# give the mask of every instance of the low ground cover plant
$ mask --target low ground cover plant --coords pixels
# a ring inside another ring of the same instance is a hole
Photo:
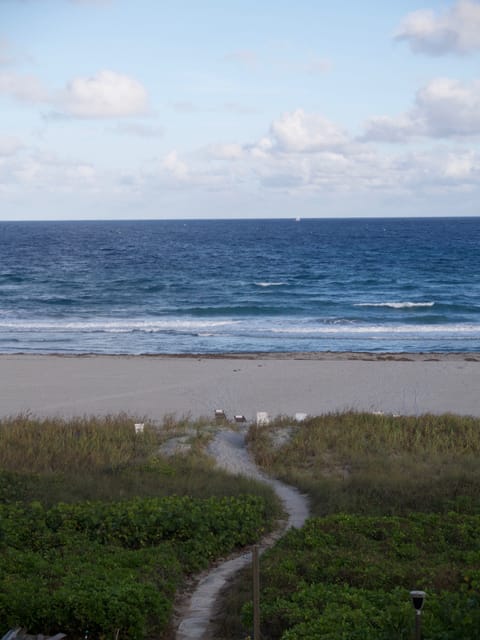
[[[262,596],[263,638],[289,640],[338,638],[379,640],[412,638],[414,610],[409,600],[409,589],[416,587],[428,593],[423,615],[424,638],[431,640],[465,640],[475,638],[480,626],[480,516],[466,516],[462,514],[417,514],[406,517],[373,517],[346,515],[313,518],[300,530],[293,530],[264,556],[262,578],[265,587]],[[246,624],[250,623],[251,607],[245,607]]]
[[[409,589],[423,589],[428,593],[423,615],[423,639],[428,640],[471,640],[477,637],[480,625],[480,470],[478,459],[480,452],[480,419],[449,415],[438,416],[398,417],[349,412],[316,417],[299,424],[284,417],[270,426],[252,427],[250,434],[250,445],[258,462],[269,472],[299,487],[310,495],[313,517],[301,531],[292,531],[262,558],[261,581],[262,637],[266,640],[400,640],[413,638],[414,611],[409,599]],[[219,629],[219,638],[242,638],[251,630],[252,618],[249,589],[243,582],[224,607],[231,610],[232,626]],[[243,601],[243,635],[231,633],[233,624],[240,626],[233,612],[240,610]]]
[[[259,496],[199,499],[180,497],[153,499],[140,498],[114,503],[98,503],[60,504],[47,510],[40,503],[0,505],[0,627],[25,626],[33,632],[55,633],[59,628],[71,638],[82,638],[87,631],[95,637],[113,637],[117,631],[124,638],[140,638],[165,631],[170,617],[173,596],[184,574],[205,568],[212,560],[237,548],[253,542],[262,534],[265,521],[264,502]]]
[[[102,419],[38,420],[25,415],[0,422],[0,630],[20,626],[32,633],[67,633],[69,638],[141,639],[168,636],[174,597],[186,576],[205,567],[216,558],[257,540],[270,526],[280,509],[272,491],[258,482],[231,476],[215,469],[199,444],[212,436],[204,424],[190,422],[176,423],[169,417],[163,425],[145,425],[144,434],[136,435],[133,426],[138,419],[122,415]],[[192,447],[185,455],[163,456],[160,448],[164,440],[179,434],[188,434]]]

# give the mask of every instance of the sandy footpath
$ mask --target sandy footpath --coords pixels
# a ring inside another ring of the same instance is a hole
[[[223,429],[218,432],[208,448],[218,466],[232,473],[258,479],[272,486],[282,503],[288,518],[282,523],[278,523],[277,529],[263,538],[259,544],[260,554],[270,547],[291,527],[301,528],[309,515],[309,507],[308,498],[296,489],[264,474],[252,460],[246,446],[247,428],[235,431]],[[175,640],[201,640],[212,637],[211,620],[222,616],[220,594],[240,570],[252,563],[252,552],[236,553],[230,558],[204,573],[200,578],[194,590],[187,599],[184,594],[180,594],[176,614],[176,630]]]
[[[450,412],[480,416],[480,354],[400,354],[395,356],[371,354],[247,354],[240,356],[179,356],[74,356],[0,355],[0,417],[27,411],[39,416],[56,415],[67,416],[125,411],[137,416],[159,419],[168,413],[211,416],[215,408],[223,408],[230,416],[239,412],[252,420],[258,411],[266,411],[273,415],[301,412],[312,414],[351,409],[409,414]]]

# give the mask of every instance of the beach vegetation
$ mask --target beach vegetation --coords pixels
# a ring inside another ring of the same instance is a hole
[[[191,420],[188,415],[177,419],[168,414],[160,424],[126,414],[102,417],[83,417],[64,420],[57,418],[38,419],[27,414],[0,420],[0,502],[19,501],[37,501],[50,506],[58,502],[67,502],[127,499],[137,497],[158,497],[174,495],[195,497],[259,495],[265,500],[270,515],[278,514],[278,503],[271,489],[258,481],[241,476],[235,476],[215,467],[213,461],[205,450],[217,427],[204,420]],[[134,423],[144,423],[143,433],[135,434]]]
[[[125,415],[71,420],[38,420],[26,415],[0,422],[0,622],[4,627],[21,626],[43,633],[66,632],[71,638],[169,638],[173,599],[186,577],[223,555],[259,539],[279,514],[278,504],[266,485],[216,469],[205,450],[218,425],[167,416],[163,425]],[[284,416],[270,424],[250,427],[248,442],[253,455],[265,471],[299,488],[310,496],[312,516],[301,530],[292,530],[261,557],[261,636],[266,640],[411,639],[415,616],[408,592],[415,588],[428,592],[422,617],[425,638],[432,640],[471,640],[480,628],[480,473],[477,462],[480,451],[480,419],[454,415],[395,416],[348,412],[309,418],[301,423]],[[223,603],[214,637],[226,640],[245,638],[252,631],[251,570],[246,569]],[[144,433],[135,435],[135,422],[144,422]]]
[[[167,417],[163,425],[123,414],[104,418],[38,419],[25,414],[0,421],[0,628],[24,627],[31,633],[54,633],[61,631],[73,639],[86,637],[132,639],[168,637],[174,597],[190,574],[205,568],[219,557],[258,540],[270,528],[281,510],[271,488],[254,480],[231,475],[215,468],[204,447],[215,431],[207,422]],[[143,433],[135,433],[134,423],[144,423]],[[168,446],[179,441],[189,446],[177,448]]]
[[[44,508],[40,503],[0,505],[0,624],[2,628],[27,627],[30,632],[54,634],[60,630],[72,638],[83,638],[87,635],[96,638],[118,637],[135,639],[163,635],[169,626],[174,595],[185,575],[205,568],[216,558],[255,541],[264,531],[266,518],[264,502],[260,497],[250,496],[200,499],[174,496],[169,498],[139,498],[111,503],[88,502]]]
[[[268,426],[253,426],[250,431],[249,444],[258,464],[268,472],[298,487],[310,496],[312,514],[321,515],[343,512],[370,515],[397,515],[416,511],[437,512],[455,510],[471,511],[480,509],[480,468],[477,463],[480,453],[480,419],[466,416],[441,415],[400,416],[348,412],[313,417],[302,423],[283,418]],[[278,444],[275,434],[288,425],[289,437]]]
[[[310,519],[301,530],[291,530],[262,560],[262,638],[270,640],[330,639],[337,638],[383,640],[394,638],[411,640],[415,614],[409,595],[411,588],[426,590],[427,596],[423,612],[424,637],[430,640],[470,640],[476,636],[480,623],[480,564],[479,515],[418,513],[407,516],[374,517],[342,514]],[[244,607],[244,623],[247,629],[251,624],[251,604]]]
[[[480,473],[477,462],[480,451],[480,419],[450,415],[396,416],[349,412],[313,417],[299,423],[285,416],[268,425],[250,427],[249,443],[257,461],[266,471],[299,488],[309,495],[313,516],[301,530],[292,530],[261,558],[262,639],[269,640],[332,640],[337,638],[383,640],[394,638],[409,640],[413,637],[414,611],[408,593],[413,588],[428,592],[423,614],[424,637],[430,640],[469,640],[477,636],[480,625],[480,536]],[[246,571],[225,602],[226,617],[218,628],[217,638],[242,638],[252,630],[251,571]]]

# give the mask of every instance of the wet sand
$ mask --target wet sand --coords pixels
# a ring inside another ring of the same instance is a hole
[[[292,415],[300,411],[312,415],[351,409],[414,415],[429,412],[438,413],[449,412],[480,417],[480,354],[407,354],[297,353],[293,354],[251,354],[212,356],[112,356],[0,355],[0,416],[13,415],[27,411],[37,416],[55,416],[102,415],[126,411],[134,416],[160,420],[166,414],[212,417],[215,409],[224,409],[228,415],[241,414],[253,420],[257,411],[265,411],[272,415]]]

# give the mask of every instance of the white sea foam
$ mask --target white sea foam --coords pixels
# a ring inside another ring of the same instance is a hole
[[[344,335],[351,334],[428,334],[446,334],[451,335],[456,333],[478,335],[480,332],[480,324],[452,324],[450,325],[361,325],[356,326],[348,325],[329,325],[318,327],[310,327],[298,326],[271,328],[271,333],[284,334],[301,334],[305,335],[340,334]]]
[[[401,309],[429,307],[432,307],[436,304],[433,302],[414,302],[407,301],[403,302],[395,302],[363,303],[359,303],[352,305],[358,307],[386,307],[396,309]]]
[[[332,319],[327,323],[322,323],[311,318],[301,319],[290,317],[281,319],[257,318],[239,319],[187,319],[171,318],[148,320],[127,319],[107,320],[60,320],[56,321],[44,320],[35,321],[21,320],[0,320],[0,330],[10,333],[23,332],[56,334],[65,333],[91,334],[98,333],[117,334],[140,333],[195,333],[202,337],[225,336],[238,337],[249,337],[274,335],[307,336],[335,335],[339,336],[358,335],[416,334],[447,335],[461,334],[465,336],[480,336],[480,323],[431,324],[366,324],[356,323],[343,319]]]
[[[257,282],[253,283],[257,286],[262,287],[270,287],[283,286],[287,284],[286,282],[280,281],[278,282]]]
[[[232,325],[239,322],[234,320],[182,320],[176,319],[143,321],[143,320],[119,320],[112,321],[108,320],[102,321],[46,321],[0,321],[0,330],[23,331],[51,331],[60,332],[64,331],[126,333],[136,331],[152,332],[171,331],[192,331]]]

